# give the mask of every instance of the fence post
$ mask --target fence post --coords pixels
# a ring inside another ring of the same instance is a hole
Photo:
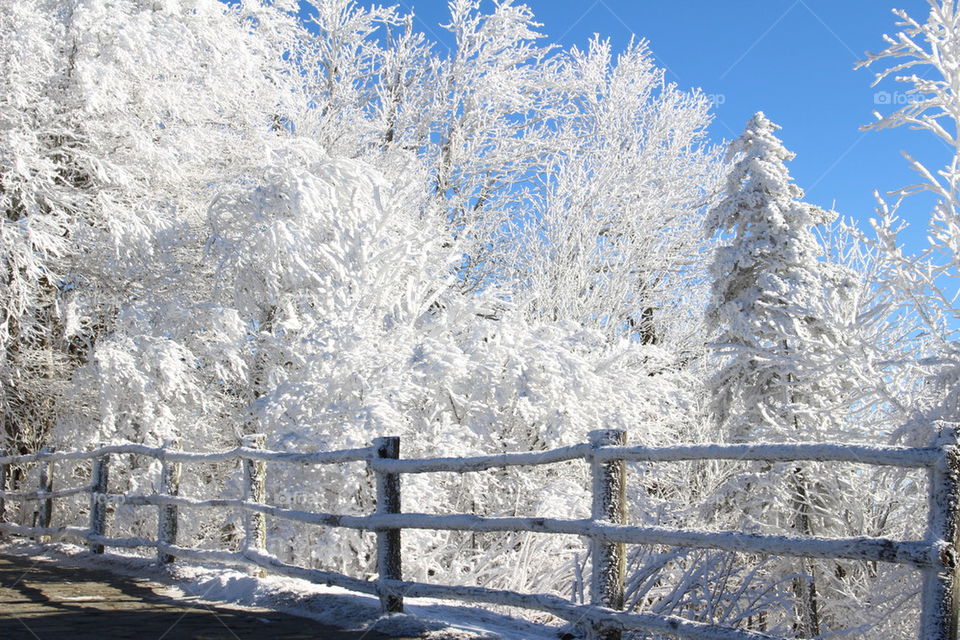
[[[0,524],[7,524],[6,513],[6,508],[5,493],[8,489],[9,465],[5,463],[0,463]],[[0,457],[5,457],[9,454],[7,449],[0,448]],[[2,528],[0,528],[0,540],[4,539],[6,534]]]
[[[262,504],[266,503],[266,463],[262,460],[244,458],[244,501]],[[252,549],[260,552],[266,548],[266,519],[265,514],[251,512],[244,510],[244,551]],[[242,447],[260,450],[264,449],[266,438],[265,434],[251,434],[242,436]],[[263,569],[256,569],[253,574],[263,577],[265,573]]]
[[[401,531],[397,529],[377,530],[377,566],[380,580],[402,580],[401,543]],[[375,471],[376,481],[376,514],[401,513],[400,475]],[[376,459],[398,459],[400,452],[400,437],[382,437],[373,440]],[[387,613],[403,612],[403,596],[390,593],[380,593],[381,608]]]
[[[108,455],[104,455],[93,460],[91,471],[90,518],[90,526],[91,534],[97,536],[104,536],[106,531],[108,496],[109,476]],[[103,554],[105,545],[93,541],[89,547],[91,552],[95,554]]]
[[[166,545],[175,545],[177,540],[178,520],[178,506],[171,504],[164,504],[159,506],[158,523],[158,543]],[[165,495],[174,496],[178,495],[181,475],[181,464],[164,458],[161,462],[160,493]],[[176,560],[174,556],[158,548],[158,559],[161,564],[168,564]],[[180,451],[180,440],[167,441],[164,448],[167,450]]]
[[[48,494],[52,493],[53,489],[53,484],[54,464],[52,460],[41,461],[41,467],[39,483],[39,488],[40,492]],[[40,501],[37,517],[37,526],[41,528],[49,528],[52,521],[53,499],[48,496]],[[46,454],[53,453],[53,449],[49,447],[43,447],[40,452]],[[49,536],[41,535],[36,539],[40,542],[46,542]]]
[[[958,558],[957,551],[960,546],[960,455],[957,425],[943,424],[938,427],[934,444],[943,450],[943,457],[929,473],[928,540],[932,542],[941,541],[948,543],[941,554],[943,567],[926,569],[922,596],[921,631],[920,636],[926,640],[958,640],[958,615],[960,611],[960,581],[958,577]]]
[[[624,585],[626,560],[625,545],[621,543],[611,543],[595,537],[591,542],[592,568],[591,593],[591,604],[619,611],[624,608]],[[592,520],[618,525],[626,524],[626,466],[624,460],[599,461],[591,458],[592,488]],[[625,446],[628,434],[622,430],[596,430],[589,433],[590,446],[594,449],[606,446]],[[598,634],[604,640],[620,640],[622,634],[619,629],[609,629]]]

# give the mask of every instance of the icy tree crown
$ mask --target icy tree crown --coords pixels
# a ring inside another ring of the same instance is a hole
[[[714,284],[710,315],[717,326],[733,322],[737,315],[764,314],[762,300],[767,304],[781,302],[815,288],[816,259],[822,253],[810,228],[834,220],[835,213],[801,201],[804,192],[793,183],[786,164],[795,157],[774,134],[780,128],[759,111],[748,122],[744,133],[730,145],[727,160],[734,162],[726,180],[725,194],[718,205],[709,212],[706,225],[708,232],[732,234],[731,242],[717,251],[711,270]]]

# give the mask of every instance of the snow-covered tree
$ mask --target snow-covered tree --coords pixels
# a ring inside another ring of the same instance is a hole
[[[156,302],[176,288],[170,275],[182,271],[182,264],[197,261],[181,241],[192,233],[203,216],[208,187],[222,179],[224,166],[240,172],[249,159],[260,157],[269,117],[286,93],[278,86],[289,65],[272,43],[247,28],[253,13],[284,30],[295,27],[294,17],[253,3],[231,9],[216,1],[146,3],[46,2],[0,2],[0,16],[3,95],[0,99],[3,145],[0,155],[0,207],[4,211],[0,233],[4,271],[0,336],[1,404],[7,445],[35,448],[57,421],[65,386],[76,368],[90,362],[99,339],[111,332],[122,307],[140,298]],[[83,414],[83,402],[72,407]]]
[[[0,155],[0,307],[0,438],[6,447],[24,450],[40,447],[55,419],[55,399],[63,382],[62,367],[67,355],[53,345],[61,338],[62,307],[58,302],[58,286],[65,256],[71,243],[65,238],[70,222],[69,171],[62,167],[56,134],[46,134],[44,125],[54,113],[64,111],[51,94],[56,91],[63,26],[53,2],[46,3],[3,3],[0,7],[0,30],[8,36],[0,47],[0,133],[3,151]]]
[[[960,422],[960,346],[953,332],[960,316],[956,293],[960,272],[960,83],[960,5],[953,1],[927,0],[930,10],[925,22],[921,23],[902,10],[894,10],[900,29],[895,36],[883,36],[888,47],[879,53],[870,55],[857,66],[866,67],[876,63],[889,65],[876,74],[874,86],[890,78],[907,86],[906,94],[910,99],[896,111],[886,114],[875,112],[876,121],[864,128],[871,131],[903,127],[930,133],[950,150],[951,155],[943,169],[932,169],[922,160],[904,151],[905,158],[918,177],[918,182],[894,192],[894,202],[888,202],[879,195],[878,220],[873,224],[878,234],[878,242],[891,266],[890,283],[903,294],[934,343],[927,352],[925,364],[930,368],[931,396],[918,407],[928,424],[936,420]],[[897,237],[905,224],[897,214],[903,198],[926,193],[934,202],[927,225],[927,247],[918,255],[906,255]],[[925,441],[931,436],[923,421],[917,421],[912,428],[914,440]]]
[[[714,343],[724,360],[713,381],[716,416],[726,424],[731,441],[761,438],[784,440],[806,439],[823,435],[812,409],[818,401],[811,387],[817,380],[802,369],[813,345],[821,341],[825,326],[816,312],[824,292],[825,281],[818,258],[823,253],[812,230],[814,226],[831,221],[835,214],[801,201],[804,192],[792,182],[785,164],[794,157],[774,134],[778,127],[759,112],[748,122],[744,134],[729,147],[733,165],[727,178],[725,196],[707,217],[707,233],[729,235],[717,250],[711,266],[712,294],[707,317],[715,332]]]
[[[593,40],[588,51],[572,50],[563,70],[569,87],[578,87],[577,114],[559,121],[564,144],[553,156],[541,199],[532,202],[530,214],[517,222],[511,236],[518,250],[510,259],[518,271],[516,299],[533,319],[567,319],[599,328],[613,339],[626,337],[671,350],[686,358],[703,343],[703,337],[687,319],[702,317],[702,300],[694,292],[702,289],[706,253],[701,233],[703,210],[719,177],[720,162],[714,150],[703,139],[710,118],[708,100],[697,92],[685,92],[666,82],[664,69],[657,68],[645,43],[632,44],[617,60],[612,59],[609,43]]]
[[[712,294],[707,317],[715,332],[714,340],[722,361],[712,381],[714,411],[731,441],[823,439],[826,431],[824,405],[829,405],[822,383],[824,372],[818,366],[829,329],[818,310],[828,285],[819,258],[822,251],[812,230],[815,225],[830,222],[835,214],[801,201],[804,192],[792,182],[786,164],[794,157],[774,134],[780,128],[759,112],[750,119],[742,136],[731,144],[729,154],[733,162],[722,200],[711,210],[706,223],[708,234],[727,234],[711,263]],[[794,466],[790,471],[789,499],[778,505],[792,512],[788,527],[808,535],[813,533],[810,510],[814,499],[802,466]],[[819,635],[820,618],[813,564],[806,566],[810,578],[794,578],[799,630],[806,635]]]

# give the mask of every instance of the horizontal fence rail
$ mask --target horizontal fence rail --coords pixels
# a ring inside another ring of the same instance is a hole
[[[0,465],[21,464],[36,462],[55,462],[89,460],[113,454],[127,454],[138,455],[175,463],[214,463],[240,459],[259,460],[267,462],[306,464],[331,464],[366,461],[371,457],[371,447],[328,452],[308,453],[300,453],[269,451],[245,447],[239,447],[221,452],[205,453],[191,453],[178,451],[168,448],[162,448],[131,444],[106,446],[88,451],[52,452],[18,455],[0,455]]]
[[[130,444],[105,446],[89,451],[44,451],[23,455],[0,454],[0,534],[27,536],[40,540],[83,540],[95,554],[107,548],[154,548],[161,563],[183,559],[253,568],[378,596],[385,612],[402,611],[404,597],[427,597],[538,610],[588,626],[595,638],[618,640],[627,629],[709,640],[758,640],[772,636],[667,616],[623,611],[625,544],[649,544],[784,556],[888,562],[914,567],[924,573],[920,637],[926,640],[957,640],[958,590],[956,551],[960,538],[960,485],[957,429],[942,427],[932,447],[857,446],[833,444],[688,445],[658,448],[625,446],[625,432],[606,430],[592,432],[590,443],[544,451],[457,458],[399,459],[399,438],[379,438],[369,447],[321,453],[295,453],[264,450],[264,436],[246,436],[241,447],[214,453],[183,452],[175,441],[161,448]],[[929,476],[927,537],[922,541],[866,537],[824,538],[628,526],[625,517],[625,462],[697,461],[707,460],[838,462],[926,469]],[[428,584],[402,580],[400,532],[405,529],[487,532],[530,532],[581,536],[590,541],[593,564],[590,605],[577,604],[553,595],[520,593],[479,587]],[[489,517],[467,514],[402,513],[400,500],[402,474],[477,472],[497,468],[552,464],[581,459],[592,466],[594,503],[591,518]],[[364,462],[376,478],[376,512],[357,516],[286,509],[266,504],[265,477],[267,462],[318,465]],[[284,563],[264,551],[267,517],[314,525],[376,532],[378,577],[375,581]],[[240,551],[198,549],[177,545],[179,507],[236,509],[243,513],[244,535]],[[209,464],[240,459],[244,473],[243,498],[194,499],[178,495],[181,464]],[[160,491],[149,495],[108,493],[110,456],[127,454],[151,457],[162,462]],[[108,537],[106,502],[121,499],[125,504],[157,507],[157,539]],[[53,500],[88,493],[91,517],[88,526],[52,526]],[[54,490],[54,462],[91,462],[91,481],[81,486]],[[8,490],[11,466],[40,465],[40,487],[36,490]],[[5,516],[8,502],[37,502],[35,527],[8,523]]]
[[[929,447],[861,446],[830,444],[709,445],[689,445],[657,448],[647,447],[602,447],[594,449],[584,444],[541,452],[517,453],[462,458],[392,459],[378,459],[370,462],[374,470],[395,473],[423,473],[446,472],[463,473],[515,466],[536,466],[590,457],[599,461],[666,462],[716,460],[781,462],[799,461],[860,463],[871,465],[911,468],[927,468],[936,464],[943,454],[941,448]]]

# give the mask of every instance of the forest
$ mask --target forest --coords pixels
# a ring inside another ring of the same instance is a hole
[[[895,79],[911,99],[877,113],[868,130],[905,128],[948,147],[948,163],[933,167],[905,152],[916,181],[893,193],[877,192],[875,215],[868,225],[806,202],[788,167],[795,155],[782,144],[775,114],[756,113],[728,145],[707,136],[713,104],[703,92],[671,82],[643,39],[618,52],[601,36],[570,49],[547,43],[531,10],[518,1],[450,0],[446,26],[455,47],[441,51],[404,8],[337,0],[0,0],[0,449],[19,454],[129,443],[213,452],[237,446],[245,435],[263,433],[270,450],[312,452],[365,447],[374,437],[401,436],[404,457],[538,451],[585,442],[592,429],[623,429],[633,444],[839,443],[925,446],[960,415],[960,3],[931,0],[925,17],[894,11],[890,34],[862,62],[864,84]],[[882,563],[796,559],[653,545],[630,547],[627,608],[793,637],[915,638],[920,586],[916,570]],[[632,463],[628,513],[632,524],[790,535],[920,538],[925,534],[926,478],[921,472],[852,463]],[[570,576],[590,563],[576,536],[411,531],[403,539],[421,559],[405,568],[411,578],[587,598]],[[404,508],[430,513],[582,517],[590,511],[589,470],[567,462],[554,467],[404,479]],[[361,468],[271,469],[269,502],[343,513],[369,513],[373,478]],[[266,547],[276,557],[359,575],[372,573],[376,557],[360,533],[271,522]],[[223,519],[186,518],[179,534],[200,547],[236,548],[243,519],[227,512]],[[236,491],[242,469],[228,462],[183,478],[184,495]],[[929,203],[922,250],[904,250],[902,205],[922,196]],[[110,479],[132,491],[158,482],[161,465],[132,456]],[[157,525],[155,519],[121,503],[113,513],[116,529],[137,536]],[[14,482],[34,486],[30,473],[14,471]]]

